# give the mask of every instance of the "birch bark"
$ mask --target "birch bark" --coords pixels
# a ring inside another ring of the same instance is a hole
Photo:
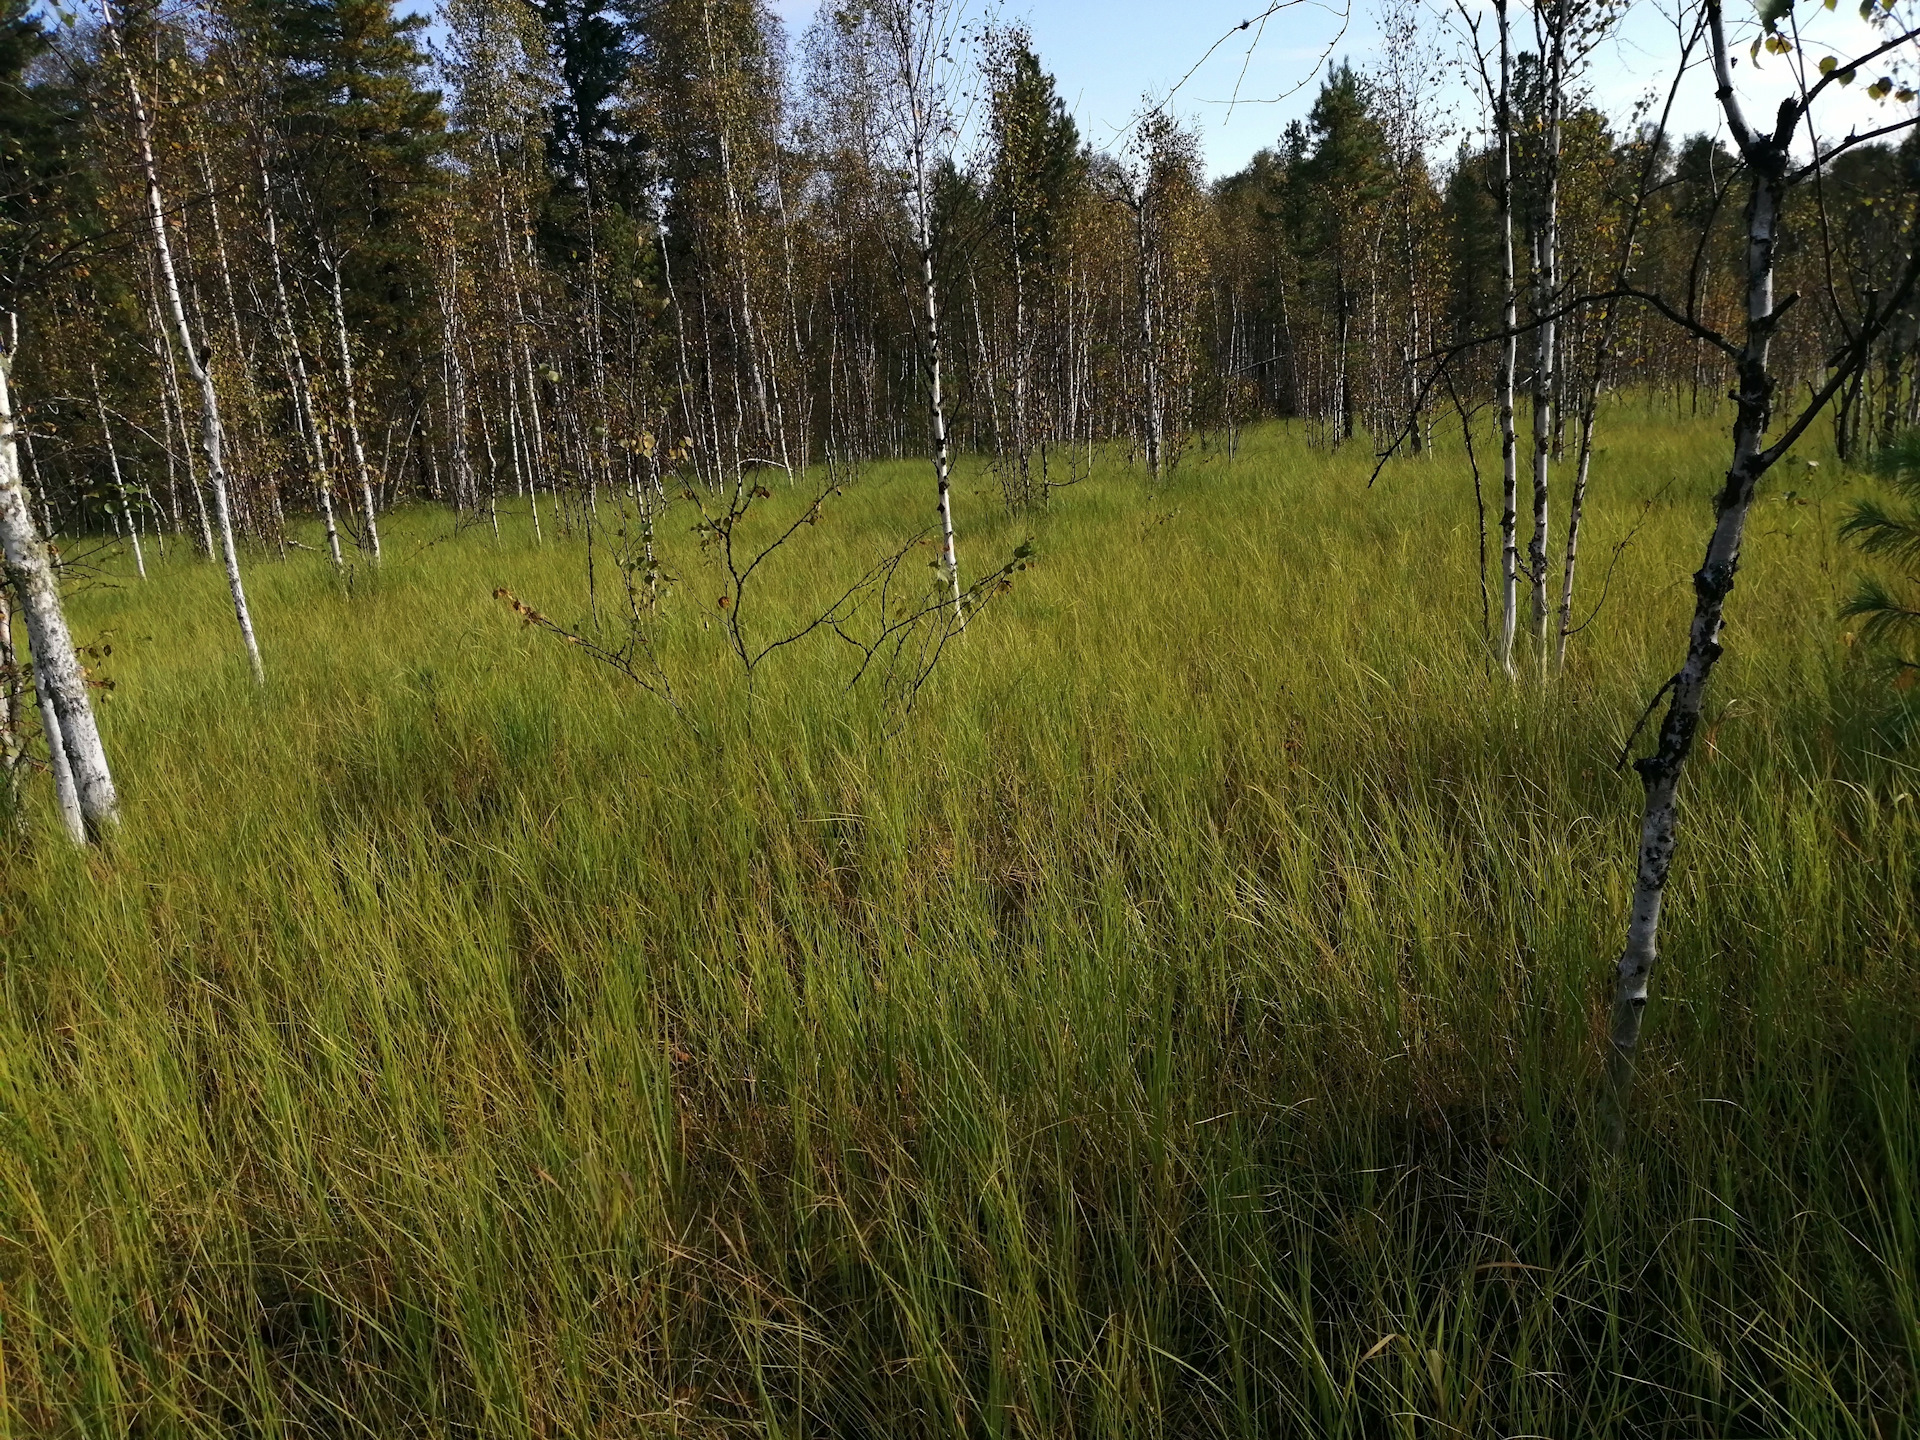
[[[259,170],[267,242],[274,278],[276,302],[291,370],[296,407],[307,442],[331,563],[337,576],[344,568],[338,527],[334,511],[331,478],[324,436],[321,432],[311,382],[292,313],[284,270],[269,176],[263,159]]]
[[[940,313],[935,276],[929,200],[922,151],[916,146],[915,186],[917,237],[920,253],[926,339],[925,363],[928,375],[933,457],[937,489],[937,507],[942,532],[943,556],[956,623],[964,627],[964,621],[951,502],[951,460],[942,382],[942,358],[939,326]]]
[[[1499,372],[1498,418],[1502,455],[1501,559],[1502,569],[1502,620],[1497,654],[1501,665],[1510,678],[1518,676],[1513,653],[1517,630],[1519,557],[1517,536],[1518,464],[1515,418],[1515,391],[1518,354],[1516,269],[1513,245],[1513,179],[1511,101],[1512,62],[1507,0],[1495,0],[1499,58],[1499,75],[1495,119],[1499,142],[1498,201],[1501,258],[1503,339]]]
[[[23,719],[23,672],[15,645],[13,629],[13,606],[10,581],[0,566],[0,767],[5,777],[6,810],[12,824],[19,829],[23,817],[20,812],[22,763],[24,752]]]
[[[155,351],[162,362],[162,404],[171,482],[172,465],[175,454],[173,439],[177,432],[179,440],[179,454],[184,462],[198,526],[197,536],[200,553],[210,560],[214,552],[211,525],[192,456],[193,445],[188,429],[172,339],[168,331],[157,299],[157,282],[151,304]],[[176,527],[181,524],[176,504]]]
[[[341,367],[343,400],[348,437],[359,483],[362,508],[363,543],[376,563],[382,558],[371,473],[358,421],[355,374],[346,324],[341,276],[341,257],[330,253],[328,266],[331,285],[330,290],[338,359]]]
[[[147,577],[140,537],[131,511],[117,450],[114,443],[98,379],[97,365],[90,364],[89,369],[93,395],[104,444],[108,454],[115,492],[133,551],[138,575],[144,581]]]
[[[113,50],[125,74],[146,193],[146,204],[158,265],[188,369],[199,385],[202,399],[202,447],[206,457],[227,580],[243,643],[256,682],[264,683],[264,671],[245,592],[234,539],[223,453],[219,400],[209,363],[210,355],[196,348],[182,297],[166,227],[165,209],[153,150],[151,128],[132,65],[124,46],[119,24],[110,0],[99,0],[104,26]]]
[[[1894,302],[1871,310],[1853,345],[1836,360],[1826,385],[1779,442],[1765,446],[1776,382],[1769,370],[1770,348],[1789,300],[1775,305],[1775,266],[1795,132],[1819,86],[1781,104],[1772,132],[1751,130],[1734,91],[1721,0],[1705,0],[1708,39],[1719,104],[1748,172],[1750,189],[1745,215],[1745,329],[1737,360],[1732,462],[1715,500],[1715,521],[1701,566],[1693,578],[1695,601],[1684,662],[1667,687],[1670,696],[1654,751],[1634,764],[1645,791],[1637,870],[1625,945],[1616,966],[1610,1035],[1616,1130],[1624,1125],[1628,1094],[1658,948],[1661,910],[1676,843],[1679,785],[1701,715],[1706,685],[1723,652],[1720,640],[1726,601],[1733,588],[1745,529],[1760,479],[1866,359],[1877,333],[1913,292],[1920,257],[1911,256]]]
[[[1141,194],[1134,208],[1136,232],[1145,418],[1146,456],[1150,480],[1157,483],[1161,476],[1163,431],[1153,303],[1154,279],[1149,242],[1149,195],[1145,192],[1150,181],[1143,181]]]
[[[69,838],[77,845],[87,845],[89,836],[72,766],[58,712],[58,706],[46,690],[42,679],[36,687],[42,721],[43,737],[48,749],[50,770],[54,785],[56,809]]]
[[[942,59],[942,7],[919,0],[890,0],[874,8],[898,87],[897,133],[905,154],[910,206],[919,261],[922,317],[925,328],[921,359],[926,372],[943,559],[956,623],[965,627],[951,503],[951,454],[942,375],[941,311],[935,273],[931,184],[932,148],[949,127],[935,71]]]
[[[12,348],[0,352],[0,547],[21,600],[36,673],[37,689],[56,776],[66,769],[74,802],[70,813],[62,803],[70,831],[78,843],[101,836],[118,822],[117,797],[87,691],[85,678],[67,624],[49,551],[36,530],[21,475],[9,386]]]
[[[1532,603],[1532,634],[1538,677],[1544,682],[1548,674],[1549,648],[1548,548],[1550,541],[1550,465],[1555,443],[1554,413],[1556,388],[1557,328],[1554,315],[1557,298],[1559,156],[1561,145],[1561,93],[1564,47],[1564,15],[1558,3],[1547,8],[1546,134],[1542,159],[1544,187],[1536,222],[1533,307],[1537,345],[1532,388],[1532,533],[1527,553]]]

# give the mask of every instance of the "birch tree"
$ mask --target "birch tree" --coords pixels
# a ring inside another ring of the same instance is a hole
[[[959,12],[946,0],[878,0],[868,15],[884,65],[893,140],[903,161],[920,288],[919,345],[925,374],[942,556],[956,624],[965,625],[951,501],[951,446],[943,381],[942,310],[936,282],[933,183],[936,166],[948,155],[957,132],[951,108],[950,48]]]
[[[1513,131],[1511,102],[1512,72],[1508,0],[1495,0],[1498,61],[1497,87],[1491,87],[1499,156],[1497,179],[1498,226],[1501,267],[1501,317],[1504,334],[1499,369],[1498,419],[1502,461],[1502,496],[1500,526],[1502,608],[1498,647],[1499,662],[1510,678],[1517,673],[1513,654],[1518,622],[1518,452],[1515,422],[1515,394],[1518,357],[1517,290],[1513,230],[1514,208]]]
[[[86,679],[67,624],[55,567],[35,524],[21,472],[10,380],[18,333],[17,319],[12,321],[4,348],[0,350],[0,542],[9,576],[20,597],[33,657],[35,681],[52,766],[61,785],[62,814],[76,843],[99,838],[118,824],[118,799],[87,690]]]
[[[1531,589],[1532,640],[1538,677],[1544,683],[1549,663],[1548,553],[1551,543],[1549,486],[1554,438],[1560,285],[1559,196],[1569,0],[1545,0],[1534,8],[1534,25],[1541,79],[1534,185],[1536,210],[1532,225],[1532,298],[1535,356],[1532,375],[1532,528],[1526,560]]]
[[[97,364],[89,363],[89,374],[93,398],[103,443],[109,462],[115,495],[135,560],[137,574],[143,582],[147,576],[142,546],[121,468],[119,452],[115,444],[106,406],[100,388]]]
[[[256,682],[264,683],[265,674],[244,587],[234,535],[224,454],[219,396],[211,368],[211,348],[197,345],[184,303],[168,231],[166,206],[162,195],[148,114],[111,0],[99,0],[104,30],[124,76],[135,136],[136,156],[145,191],[145,204],[162,288],[189,372],[198,385],[201,397],[201,448],[207,464],[209,486],[214,496],[215,518],[229,590],[247,658]]]
[[[1474,71],[1493,126],[1496,161],[1492,172],[1500,269],[1500,328],[1497,373],[1497,423],[1501,442],[1502,482],[1499,526],[1501,609],[1495,652],[1499,664],[1510,678],[1518,678],[1514,654],[1519,612],[1518,461],[1515,396],[1518,359],[1518,291],[1514,244],[1514,141],[1512,106],[1513,64],[1508,0],[1493,0],[1494,32],[1490,47],[1482,42],[1480,17],[1461,0],[1455,0],[1468,37]]]
[[[1704,0],[1708,48],[1719,107],[1745,168],[1744,318],[1736,340],[1665,304],[1662,313],[1680,317],[1687,333],[1731,359],[1736,376],[1731,462],[1714,500],[1714,523],[1693,586],[1695,600],[1683,663],[1648,708],[1649,715],[1664,695],[1667,703],[1653,752],[1633,762],[1644,789],[1638,860],[1624,949],[1616,965],[1610,1037],[1617,1124],[1624,1124],[1629,1088],[1657,957],[1662,909],[1677,842],[1679,790],[1712,674],[1721,657],[1725,606],[1734,586],[1749,517],[1760,482],[1869,360],[1874,342],[1913,297],[1920,258],[1908,230],[1908,255],[1886,294],[1869,298],[1846,344],[1831,357],[1825,381],[1771,443],[1767,440],[1782,387],[1770,360],[1783,320],[1800,297],[1775,295],[1782,246],[1809,240],[1787,223],[1789,195],[1818,178],[1836,157],[1876,135],[1909,128],[1911,118],[1825,142],[1809,122],[1819,99],[1872,63],[1913,46],[1920,33],[1881,22],[1888,38],[1853,59],[1824,64],[1816,79],[1800,67],[1794,91],[1780,101],[1771,128],[1750,122],[1736,87],[1722,0]],[[1783,6],[1763,14],[1764,35],[1752,47],[1801,60],[1796,44],[1779,26],[1791,13]],[[1810,151],[1803,161],[1795,153],[1804,133]]]

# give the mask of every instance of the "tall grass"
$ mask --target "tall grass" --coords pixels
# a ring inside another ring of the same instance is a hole
[[[1676,660],[1721,443],[1710,431],[1623,422],[1596,467],[1587,596],[1626,536],[1606,604],[1547,693],[1492,678],[1480,635],[1472,496],[1457,458],[1395,463],[1370,493],[1362,456],[1325,457],[1278,427],[1194,457],[1160,492],[1111,463],[1031,525],[1042,558],[954,644],[906,717],[846,680],[845,647],[819,636],[770,660],[748,696],[722,650],[715,575],[676,511],[665,654],[687,720],[491,599],[496,586],[589,625],[582,545],[504,515],[500,540],[424,509],[390,521],[387,564],[343,590],[313,552],[249,569],[270,683],[250,684],[213,567],[179,556],[78,598],[77,629],[112,645],[105,727],[126,800],[125,832],[98,854],[64,848],[36,790],[28,844],[0,860],[0,1431],[12,1436],[479,1436],[1912,1435],[1920,1432],[1920,1136],[1914,772],[1852,719],[1867,685],[1831,615],[1850,578],[1827,482],[1762,501],[1694,770],[1634,1128],[1610,1154],[1596,1116],[1604,998],[1629,884],[1638,787],[1613,764],[1627,729]],[[875,467],[774,562],[753,625],[796,615],[930,513],[924,466]],[[961,482],[963,562],[978,570],[1022,538],[977,469]]]

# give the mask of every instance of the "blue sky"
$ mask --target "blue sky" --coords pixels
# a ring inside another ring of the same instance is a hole
[[[1256,0],[1103,0],[1005,0],[998,14],[1027,23],[1040,55],[1088,139],[1106,146],[1128,124],[1146,90],[1163,95],[1239,22],[1263,8]],[[1301,3],[1268,21],[1249,57],[1247,31],[1220,48],[1181,88],[1174,106],[1200,133],[1212,174],[1238,170],[1257,149],[1274,143],[1287,121],[1307,114],[1317,83],[1313,72],[1328,50],[1362,68],[1378,57],[1380,38],[1375,0],[1356,0],[1350,18],[1325,4]],[[1655,85],[1663,99],[1678,47],[1659,0],[1635,0],[1613,38],[1596,52],[1587,81],[1600,108],[1622,117]],[[1851,0],[1843,0],[1833,13],[1803,2],[1798,7],[1810,45],[1857,53],[1872,41]],[[1703,72],[1688,78],[1676,107],[1674,128],[1690,132],[1719,126],[1710,78]],[[1867,102],[1863,83],[1835,99],[1831,123],[1840,130],[1894,119],[1901,107]],[[1785,62],[1767,59],[1759,75],[1744,60],[1738,78],[1756,117],[1772,115]],[[1454,80],[1439,98],[1456,128],[1476,124],[1479,114],[1465,86]],[[815,0],[772,0],[796,38],[815,13]],[[1456,13],[1450,4],[1429,4],[1425,12],[1447,56],[1458,48],[1442,27]],[[1741,54],[1753,32],[1746,3],[1735,0],[1728,13],[1748,20]],[[1525,8],[1514,5],[1515,27],[1528,25]]]

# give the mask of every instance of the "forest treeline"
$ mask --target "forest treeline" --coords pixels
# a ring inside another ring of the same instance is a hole
[[[1382,62],[1325,71],[1310,112],[1237,173],[1209,183],[1195,132],[1151,105],[1110,151],[1082,137],[1024,30],[960,24],[924,5],[829,6],[796,38],[756,0],[448,0],[431,21],[381,0],[205,0],[62,18],[7,0],[0,55],[0,308],[19,316],[12,380],[25,474],[45,531],[219,549],[196,375],[215,391],[233,526],[259,546],[288,547],[291,516],[321,513],[336,557],[377,553],[380,513],[420,496],[484,517],[497,496],[533,497],[534,525],[568,524],[605,490],[720,481],[749,467],[925,453],[936,438],[991,457],[1009,507],[1030,507],[1085,470],[1093,447],[1119,441],[1154,475],[1176,464],[1193,436],[1275,416],[1305,419],[1326,446],[1364,438],[1409,449],[1496,397],[1502,347],[1482,343],[1439,372],[1436,356],[1502,332],[1502,130],[1514,229],[1518,385],[1545,384],[1556,456],[1601,392],[1629,387],[1690,413],[1725,400],[1732,359],[1656,310],[1606,300],[1625,283],[1730,334],[1743,308],[1741,160],[1709,136],[1674,141],[1647,111],[1610,117],[1582,101],[1576,64],[1513,56],[1506,125],[1466,129],[1446,109],[1460,58],[1432,25],[1389,13]],[[1863,144],[1834,159],[1816,196],[1825,243],[1781,247],[1781,287],[1818,297],[1824,321],[1780,336],[1772,363],[1793,389],[1813,384],[1902,258],[1915,147]],[[1920,420],[1920,331],[1908,314],[1836,398],[1833,425],[1843,456]],[[182,313],[177,324],[149,225],[149,200],[163,212]],[[941,404],[929,407],[929,341],[943,364]],[[139,156],[151,133],[153,195]]]

